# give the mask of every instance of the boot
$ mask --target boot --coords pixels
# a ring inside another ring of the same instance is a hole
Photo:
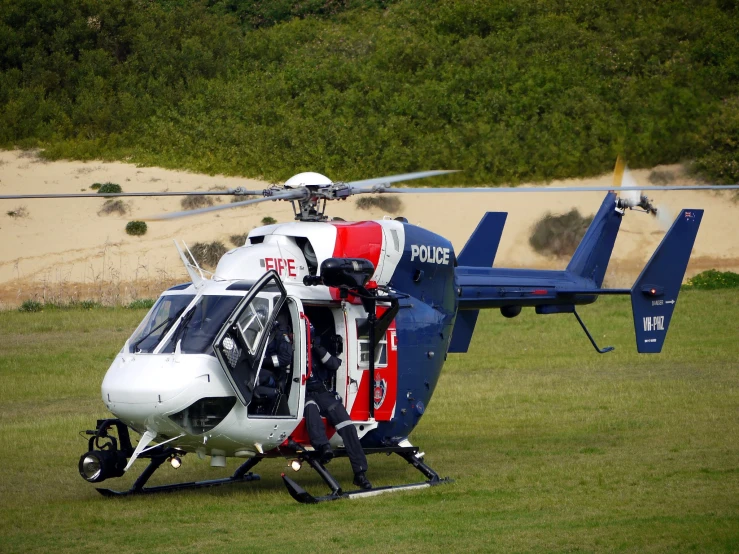
[[[354,477],[353,484],[364,490],[368,490],[372,488],[372,485],[365,475],[365,472],[357,472]]]
[[[324,465],[328,463],[333,459],[334,455],[331,447],[328,443],[320,447],[319,452],[319,459],[320,463]]]

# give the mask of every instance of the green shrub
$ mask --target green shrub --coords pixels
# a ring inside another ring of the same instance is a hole
[[[154,305],[155,301],[154,299],[136,299],[128,304],[126,307],[129,309],[150,309]]]
[[[216,241],[208,243],[195,243],[190,250],[198,264],[203,267],[210,268],[216,267],[220,259],[228,250],[222,242]]]
[[[356,200],[356,207],[363,210],[368,210],[373,208],[377,208],[385,212],[394,214],[399,212],[402,208],[402,202],[397,196],[391,195],[382,195],[378,196],[363,196]]]
[[[236,234],[229,237],[230,242],[236,247],[240,247],[245,245],[247,237],[248,237],[248,233],[244,233],[240,234]]]
[[[121,215],[127,214],[129,210],[129,206],[121,199],[107,199],[104,203],[101,209],[98,211],[98,215],[108,215],[114,213]]]
[[[99,187],[97,191],[100,195],[104,193],[109,194],[121,193],[122,189],[120,185],[110,182],[106,182]]]
[[[43,310],[43,306],[40,302],[33,300],[28,300],[24,301],[18,309],[21,312],[39,312]]]
[[[269,225],[276,224],[277,220],[270,216],[265,216],[260,222],[264,225]]]
[[[126,226],[125,230],[127,234],[134,236],[140,236],[144,235],[147,231],[147,224],[142,221],[130,221]]]
[[[213,201],[212,197],[203,195],[191,195],[189,196],[185,196],[181,201],[181,207],[185,210],[192,210],[212,206],[214,202]]]
[[[577,209],[572,209],[569,213],[559,215],[547,214],[535,224],[529,243],[535,251],[541,254],[560,257],[572,255],[576,249],[593,219],[593,216],[583,218]]]
[[[103,183],[95,183],[90,186],[91,191],[92,190],[98,190],[101,188],[102,184]]]
[[[699,273],[687,281],[685,288],[705,290],[712,290],[730,288],[739,288],[739,274],[730,271],[722,272],[712,269]]]

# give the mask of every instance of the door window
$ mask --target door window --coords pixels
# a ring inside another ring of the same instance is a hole
[[[257,382],[264,350],[277,313],[285,302],[286,292],[276,272],[272,270],[264,275],[252,288],[220,331],[213,345],[216,354],[241,402],[246,406],[251,402],[255,386]]]

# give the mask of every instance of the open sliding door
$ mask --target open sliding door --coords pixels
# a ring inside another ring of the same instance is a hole
[[[286,291],[277,273],[272,269],[256,282],[217,335],[213,345],[216,354],[239,399],[245,406],[250,403],[258,378],[264,351],[277,314],[286,299]]]

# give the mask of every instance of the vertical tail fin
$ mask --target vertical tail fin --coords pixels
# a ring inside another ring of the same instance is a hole
[[[703,216],[703,210],[692,210],[682,210],[636,281],[631,291],[631,298],[638,353],[660,353],[665,339],[697,233]]]
[[[506,212],[487,212],[475,230],[466,243],[457,259],[458,265],[462,266],[485,267],[491,267],[495,258],[507,216]],[[458,312],[448,351],[452,353],[463,353],[467,352],[475,327],[480,310],[466,310]]]
[[[599,289],[602,285],[603,281],[619,229],[623,213],[617,209],[616,198],[616,193],[609,192],[603,202],[567,267],[566,270],[577,275],[593,280]]]

